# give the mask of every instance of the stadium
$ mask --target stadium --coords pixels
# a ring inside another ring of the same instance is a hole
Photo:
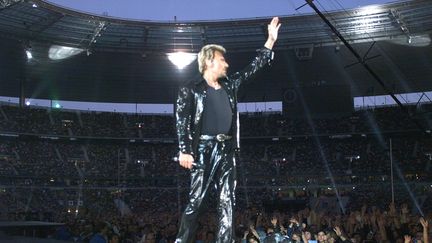
[[[0,0],[0,242],[175,242],[182,214],[188,201],[190,186],[190,173],[178,164],[179,140],[176,128],[176,98],[182,85],[199,77],[197,54],[204,45],[216,43],[225,47],[230,72],[240,70],[252,60],[267,38],[267,25],[272,17],[255,17],[201,20],[139,20],[86,12],[42,0]],[[321,1],[292,2],[292,13],[279,16],[280,27],[272,63],[238,90],[241,149],[236,153],[237,169],[234,222],[235,242],[430,242],[432,213],[432,81],[432,2],[428,0],[395,1],[345,9],[343,0]],[[199,225],[193,242],[215,242],[218,226],[215,193],[211,193],[206,204],[207,211],[198,219]],[[337,9],[329,10],[326,4],[337,5]],[[94,241],[98,235],[105,241]]]

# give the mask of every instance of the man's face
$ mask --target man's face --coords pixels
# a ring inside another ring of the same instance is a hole
[[[225,59],[222,53],[218,51],[215,51],[214,55],[214,59],[210,61],[209,62],[207,65],[207,70],[213,73],[218,77],[216,78],[221,78],[226,77],[227,73],[228,64]]]
[[[297,241],[301,240],[301,237],[295,233],[292,235],[292,239],[295,241]]]
[[[155,238],[155,234],[153,233],[148,233],[150,234],[146,235],[146,239],[145,239],[146,241],[145,242],[153,243],[156,242]]]
[[[327,240],[327,238],[326,234],[322,231],[321,230],[318,234],[317,240],[320,242],[323,242]]]
[[[423,232],[417,232],[416,235],[417,243],[422,243],[423,241]]]
[[[250,238],[249,241],[249,243],[257,243],[259,242],[254,239],[254,238]]]

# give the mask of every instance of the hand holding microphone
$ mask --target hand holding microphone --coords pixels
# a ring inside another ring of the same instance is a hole
[[[194,159],[192,155],[190,154],[185,154],[180,152],[178,157],[174,157],[174,161],[178,161],[181,166],[188,169],[192,169],[194,165],[195,167],[196,165],[196,163],[194,163]]]

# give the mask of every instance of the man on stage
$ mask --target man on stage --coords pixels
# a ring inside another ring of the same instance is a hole
[[[277,38],[280,25],[278,17],[274,17],[268,26],[268,38],[263,48],[259,49],[256,57],[244,70],[228,77],[227,72],[228,65],[224,57],[225,49],[218,45],[207,45],[203,47],[198,55],[198,65],[202,78],[185,86],[180,88],[176,104],[176,124],[180,151],[178,160],[181,166],[190,170],[191,178],[189,201],[182,216],[176,243],[193,243],[198,224],[197,220],[203,210],[203,206],[211,188],[217,188],[217,197],[218,228],[216,232],[216,243],[232,243],[234,238],[233,223],[233,213],[235,201],[236,169],[234,152],[239,146],[239,118],[237,110],[237,91],[242,82],[248,80],[262,68],[270,63],[273,57],[272,49]]]

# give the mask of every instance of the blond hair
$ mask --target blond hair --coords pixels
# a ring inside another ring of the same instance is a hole
[[[199,71],[202,75],[203,74],[206,68],[205,60],[213,60],[214,56],[214,53],[217,51],[222,52],[220,53],[225,54],[226,52],[225,48],[223,46],[214,44],[209,44],[202,47],[202,48],[198,54],[198,63]]]

